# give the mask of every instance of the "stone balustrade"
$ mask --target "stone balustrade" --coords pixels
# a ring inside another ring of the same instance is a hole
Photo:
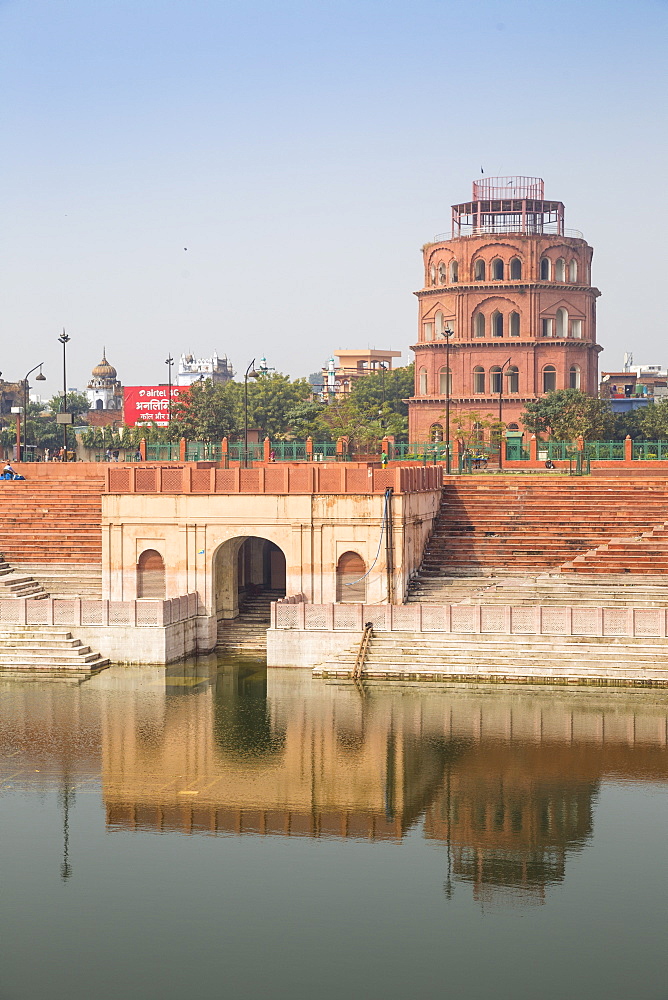
[[[193,593],[166,600],[147,599],[132,601],[89,600],[83,599],[0,599],[0,631],[2,625],[28,625],[82,627],[163,627],[187,621],[198,616],[198,593]]]
[[[271,610],[271,629],[276,630],[299,630],[313,632],[362,631],[368,621],[377,632],[457,633],[464,634],[535,635],[622,638],[666,638],[668,634],[668,608],[628,608],[489,605],[446,605],[424,604],[395,605],[329,604],[273,604]]]

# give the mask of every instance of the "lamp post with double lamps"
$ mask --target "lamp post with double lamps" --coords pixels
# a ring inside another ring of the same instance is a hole
[[[454,334],[454,330],[446,326],[439,335],[445,339],[446,355],[446,396],[445,419],[446,467],[446,472],[449,476],[451,472],[450,433],[450,412],[451,390],[450,357],[450,339]]]
[[[511,364],[511,358],[508,358],[501,367],[499,373],[499,459],[499,470],[503,469],[503,444],[502,421],[503,391],[503,382],[504,376],[509,374],[507,370]]]
[[[40,363],[27,373],[24,380],[24,419],[23,442],[23,459],[27,459],[28,437],[28,414],[29,392],[29,385],[28,380],[30,375],[39,368],[40,372],[36,377],[35,381],[47,381],[41,370],[43,363]],[[19,455],[19,459],[22,457]]]
[[[58,415],[57,421],[63,424],[63,448],[62,461],[67,462],[67,429],[68,423],[72,422],[71,414],[68,413],[67,404],[66,355],[66,346],[70,339],[63,327],[63,332],[58,338],[59,343],[63,345],[63,400],[61,414]]]
[[[244,378],[244,444],[243,467],[248,469],[248,379],[253,378],[257,379],[263,372],[255,370],[255,359],[253,359],[246,370]]]

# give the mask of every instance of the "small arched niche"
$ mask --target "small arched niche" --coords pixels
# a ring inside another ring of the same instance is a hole
[[[550,364],[544,367],[542,374],[543,378],[543,392],[546,393],[556,391],[556,368]]]
[[[549,281],[551,277],[551,260],[547,257],[543,257],[540,262],[540,279]]]
[[[511,280],[521,280],[522,276],[522,264],[519,258],[516,257],[511,259],[509,267],[510,277]]]
[[[474,280],[479,281],[485,280],[486,274],[486,268],[484,259],[479,258],[474,261]]]
[[[499,258],[495,258],[491,264],[491,276],[493,280],[504,280],[504,262]]]
[[[366,572],[366,565],[363,559],[357,552],[347,551],[341,555],[338,561],[336,572],[336,601],[343,603],[364,603],[366,596],[366,579],[362,579]]]
[[[440,423],[436,423],[430,426],[430,443],[438,443],[442,442],[444,438],[443,431],[443,427]]]
[[[165,596],[165,569],[163,557],[154,549],[146,549],[140,555],[137,565],[137,599],[158,599],[163,600]]]

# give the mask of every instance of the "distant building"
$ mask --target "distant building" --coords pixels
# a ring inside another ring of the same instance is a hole
[[[668,397],[668,370],[660,365],[640,366],[630,366],[625,364],[624,370],[616,372],[601,372],[600,397],[609,400],[613,412],[619,413],[642,408],[648,405],[656,399]]]
[[[323,386],[322,390],[325,395],[344,395],[350,392],[353,384],[356,379],[385,370],[392,370],[392,359],[401,357],[401,351],[373,349],[340,349],[334,352],[333,356],[322,370],[321,381]],[[314,375],[308,380],[313,384]]]
[[[197,381],[211,379],[214,383],[224,384],[232,380],[234,373],[232,366],[227,357],[219,357],[215,351],[211,358],[196,358],[191,354],[182,354],[180,358],[176,384],[180,386],[188,386]]]
[[[106,360],[106,349],[103,349],[103,357],[99,364],[94,367],[86,391],[90,407],[88,415],[88,423],[94,426],[101,426],[122,422],[123,400],[123,387],[117,377],[117,370]]]

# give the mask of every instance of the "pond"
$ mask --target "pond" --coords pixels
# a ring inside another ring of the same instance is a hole
[[[668,694],[643,691],[420,685],[330,683],[311,679],[309,671],[265,669],[261,662],[206,659],[176,667],[111,668],[81,684],[0,681],[0,1000],[220,997],[330,998],[487,997],[552,1000],[629,998],[659,1000],[668,996],[666,832],[668,828]]]

